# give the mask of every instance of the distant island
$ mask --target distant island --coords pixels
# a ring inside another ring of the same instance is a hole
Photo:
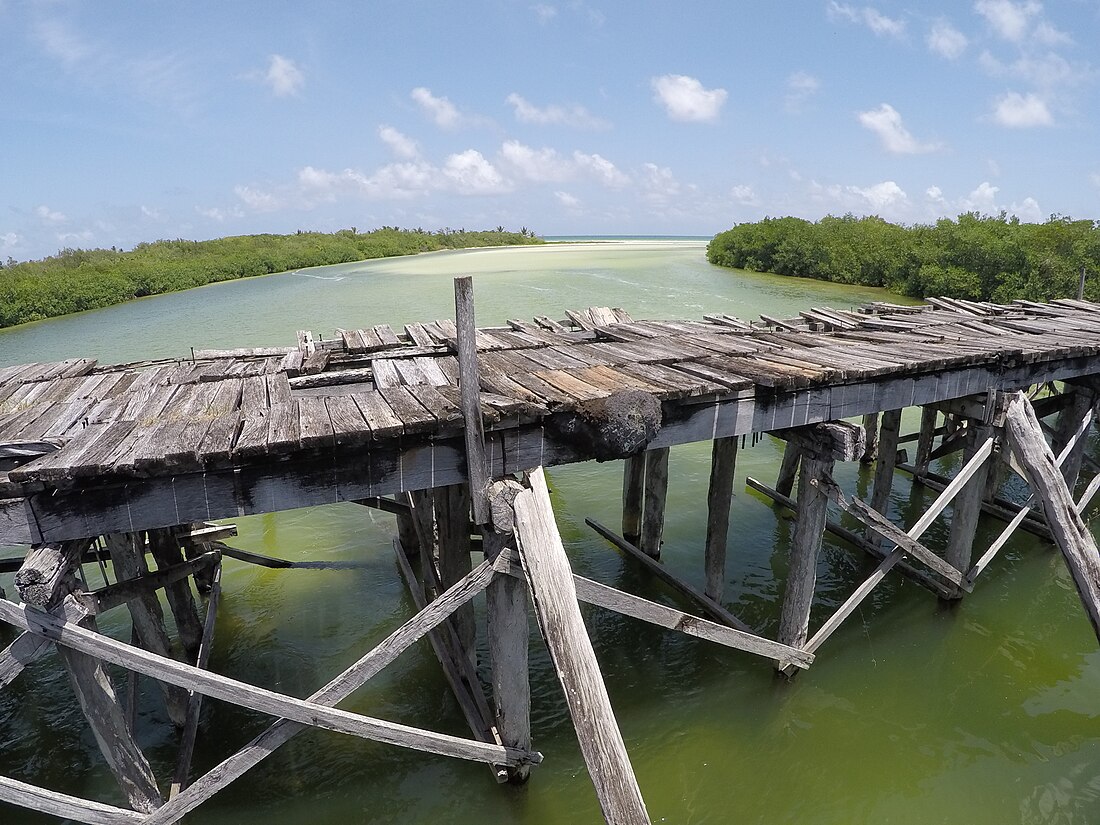
[[[288,235],[265,234],[238,236],[206,241],[166,240],[139,244],[131,251],[113,249],[66,249],[53,256],[38,261],[0,263],[0,328],[117,304],[145,296],[177,291],[212,283],[304,268],[451,249],[545,243],[525,226],[515,233],[498,226],[495,230],[475,231],[444,229],[436,231],[387,227],[361,233],[354,228],[328,233],[302,231]]]
[[[1037,301],[1076,296],[1082,269],[1086,275],[1085,297],[1100,301],[1100,222],[1053,216],[1043,224],[1024,223],[1005,214],[986,216],[971,212],[930,225],[901,226],[876,217],[832,216],[813,222],[793,217],[767,218],[758,222],[740,224],[715,236],[706,249],[709,262],[723,266],[845,283],[884,287],[913,297],[938,296],[1001,302],[1022,299]]]

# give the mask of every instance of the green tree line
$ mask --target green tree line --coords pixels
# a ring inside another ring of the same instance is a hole
[[[211,283],[303,268],[448,249],[538,243],[544,242],[525,227],[516,233],[499,227],[488,231],[403,229],[386,227],[360,234],[355,228],[329,233],[299,231],[291,235],[246,235],[206,241],[166,240],[139,244],[132,251],[64,249],[55,256],[36,261],[0,263],[0,328],[32,321],[117,304],[139,297],[181,290]]]
[[[815,223],[794,217],[768,218],[758,222],[740,224],[715,236],[707,247],[707,259],[714,264],[749,270],[887,288],[914,297],[937,296],[1004,302],[1019,298],[1038,301],[1075,296],[1082,267],[1086,272],[1086,298],[1100,301],[1100,222],[1055,216],[1043,223],[1022,223],[1014,217],[964,213],[956,219],[942,219],[931,225],[901,226],[875,217],[829,216]]]

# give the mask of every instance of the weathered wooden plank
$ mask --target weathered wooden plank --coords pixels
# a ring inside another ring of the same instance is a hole
[[[778,642],[800,649],[805,644],[808,634],[809,617],[815,589],[817,565],[827,514],[827,499],[815,482],[831,476],[833,462],[831,458],[804,453],[801,458],[798,487],[798,514],[791,540],[789,566],[780,619]]]
[[[729,510],[731,505],[737,452],[737,437],[727,437],[713,440],[710,477],[707,502],[708,512],[704,562],[705,572],[705,595],[717,602],[721,601],[725,580],[725,566],[729,519]]]
[[[485,435],[479,396],[480,387],[475,334],[475,319],[472,278],[468,276],[454,280],[456,316],[457,351],[460,376],[460,405],[464,421],[464,436],[466,451],[467,472],[474,524],[479,525],[489,524],[488,487],[490,479],[485,443]]]
[[[10,804],[67,820],[74,820],[92,825],[140,825],[145,822],[145,814],[120,808],[42,788],[0,775],[0,801]]]
[[[576,728],[580,747],[594,785],[606,821],[611,825],[645,825],[650,820],[607,694],[596,658],[579,610],[572,574],[556,525],[541,469],[530,475],[531,489],[523,491],[515,499],[516,534],[521,558],[533,596],[534,607]]]
[[[659,558],[663,534],[668,481],[669,448],[647,450],[645,454],[645,483],[643,497],[643,510],[639,548],[644,553],[652,558]]]

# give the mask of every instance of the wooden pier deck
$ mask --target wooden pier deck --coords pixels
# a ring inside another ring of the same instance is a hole
[[[1074,500],[1087,435],[1100,405],[1100,304],[1077,300],[1003,305],[937,298],[917,307],[878,303],[855,310],[811,308],[792,318],[741,319],[720,313],[689,321],[636,320],[622,309],[596,307],[475,330],[470,279],[456,279],[456,319],[338,331],[326,340],[302,330],[288,346],[194,351],[185,359],[106,366],[86,358],[0,368],[0,545],[28,545],[0,567],[15,574],[21,605],[0,594],[0,620],[24,632],[0,654],[0,689],[54,644],[97,742],[131,809],[80,799],[0,775],[0,801],[88,823],[175,823],[305,728],[317,727],[435,754],[488,763],[497,781],[523,782],[543,757],[531,745],[528,608],[543,631],[605,819],[614,825],[650,822],[577,601],[768,659],[784,675],[810,667],[819,648],[895,567],[943,600],[961,599],[1019,525],[1049,538],[1059,547],[1100,640],[1100,553],[1080,515],[1100,487],[1100,471]],[[210,521],[338,502],[362,503],[396,514],[395,555],[419,612],[307,700],[208,671],[223,556],[288,569],[293,563],[235,550],[221,541],[236,530]],[[765,432],[787,441],[776,489],[752,478],[747,484],[796,514],[776,640],[760,635],[722,604],[737,442]],[[698,616],[571,573],[541,468],[592,459],[624,461],[622,535],[591,521],[598,533],[697,607]],[[339,710],[334,706],[426,635],[474,737],[464,739]],[[670,446],[712,441],[702,592],[659,563]],[[167,797],[136,742],[104,662],[129,669],[132,698],[138,672],[160,682],[169,718],[181,731],[179,762]],[[242,749],[191,782],[191,760],[203,695],[272,715],[277,721]],[[812,634],[810,622],[822,536],[827,529],[875,559],[875,570]],[[885,516],[896,468],[942,493],[907,530]],[[832,478],[834,461],[875,461],[870,502],[847,495]],[[126,604],[133,621],[132,645],[97,633],[95,615]],[[482,687],[473,599],[484,591],[490,698]],[[976,521],[983,510],[1009,523],[1000,537],[975,559]],[[1011,469],[1035,491],[1023,506],[998,499],[999,484]],[[86,560],[111,561],[115,581],[91,592],[79,569]],[[951,503],[948,546],[934,551],[919,539]],[[957,451],[965,458],[953,479],[930,473],[929,461]],[[859,532],[827,520],[830,501],[863,524]],[[901,435],[902,410],[922,407],[920,432]],[[164,588],[179,638],[169,639],[158,594]],[[917,441],[913,464],[899,464],[901,442]],[[484,561],[473,565],[471,534],[478,534]],[[201,621],[191,584],[209,599]]]
[[[281,349],[196,351],[193,359],[128,366],[101,366],[88,359],[0,368],[0,544],[38,543],[364,498],[455,483],[465,480],[454,323],[409,324],[401,335],[384,325],[346,332],[324,342],[300,332],[298,345]],[[923,307],[871,306],[859,312],[813,308],[797,318],[750,323],[718,314],[699,321],[634,321],[621,310],[569,312],[572,328],[548,319],[477,331],[477,350],[491,475],[591,458],[569,435],[567,418],[587,403],[625,389],[650,393],[663,403],[663,423],[650,448],[797,426],[1092,374],[1100,347],[1100,305],[1079,301],[997,305],[941,300]]]

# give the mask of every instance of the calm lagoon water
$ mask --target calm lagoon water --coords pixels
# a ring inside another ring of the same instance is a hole
[[[1100,653],[1059,554],[1022,533],[1008,545],[969,597],[951,609],[905,580],[889,578],[822,649],[814,666],[790,683],[774,678],[768,662],[590,608],[584,614],[654,823],[855,823],[1091,823],[1100,818]],[[637,317],[698,318],[704,312],[783,315],[811,305],[850,306],[874,299],[902,300],[880,291],[725,270],[706,264],[702,242],[630,242],[443,253],[322,268],[214,286],[0,332],[0,364],[84,355],[112,361],[189,355],[189,347],[289,344],[295,332],[453,317],[453,276],[473,274],[480,325],[595,305],[621,305]],[[555,825],[601,821],[552,666],[536,633],[531,646],[534,738],[547,759],[524,788],[497,787],[486,768],[316,731],[301,735],[189,818],[191,823],[511,823]],[[289,558],[357,562],[357,569],[265,571],[228,560],[212,665],[217,671],[288,693],[306,696],[413,614],[392,560],[393,517],[352,504],[240,519],[240,547]],[[0,698],[0,772],[58,790],[121,802],[52,655],[29,669]],[[744,487],[745,475],[774,480],[781,448],[769,438],[740,452],[731,522],[726,605],[761,631],[774,635],[792,522]],[[577,573],[674,605],[671,592],[624,560],[584,525],[586,515],[616,527],[619,516],[620,467],[591,463],[552,470],[550,477],[561,530]],[[426,641],[406,653],[345,704],[348,709],[461,735],[467,732]],[[673,449],[664,562],[701,587],[709,446],[692,445]],[[207,700],[194,764],[200,772],[230,754],[266,725],[268,719]],[[821,621],[869,572],[864,559],[826,539],[813,622]],[[176,743],[155,689],[147,681],[141,697],[139,739],[162,778],[172,773]],[[898,475],[892,501],[896,516],[912,519],[927,498]],[[867,471],[847,466],[837,472],[845,488],[867,495]],[[0,806],[4,824],[51,821]],[[121,639],[130,634],[122,616],[101,625]],[[984,523],[978,542],[988,544],[1001,525]],[[926,537],[934,547],[947,539],[940,523]]]

